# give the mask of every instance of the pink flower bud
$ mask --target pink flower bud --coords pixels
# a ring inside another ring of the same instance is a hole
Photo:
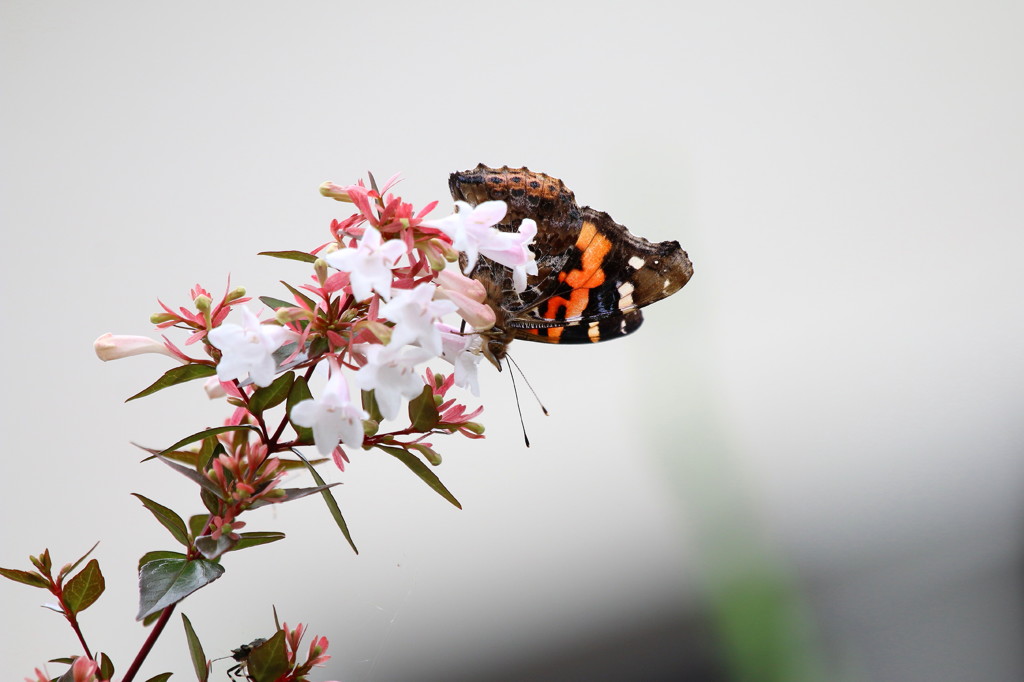
[[[162,343],[149,337],[124,335],[115,335],[107,333],[94,340],[94,349],[98,357],[104,361],[114,360],[131,356],[149,353],[163,354],[182,361]]]
[[[455,292],[439,290],[437,296],[451,301],[456,305],[458,314],[464,319],[477,331],[482,331],[492,328],[496,322],[495,312],[486,304],[478,303]]]
[[[218,377],[214,376],[208,379],[204,384],[203,388],[209,399],[218,399],[226,396],[227,394]]]
[[[320,184],[319,191],[323,196],[332,198],[338,201],[351,202],[352,200],[345,188],[334,183],[328,181]]]
[[[477,331],[489,329],[496,323],[495,313],[493,309],[484,302],[486,298],[486,291],[482,283],[466,276],[456,270],[447,269],[438,273],[435,279],[439,287],[435,296],[452,301],[458,308],[458,313]]]
[[[482,283],[477,280],[467,277],[457,270],[451,269],[439,272],[436,276],[435,280],[438,286],[447,291],[454,291],[460,293],[474,301],[480,302],[484,302],[486,298],[486,291]]]

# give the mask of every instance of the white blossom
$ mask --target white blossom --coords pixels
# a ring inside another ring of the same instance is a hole
[[[474,268],[480,254],[513,270],[513,281],[517,292],[525,291],[527,275],[536,275],[538,271],[533,252],[529,248],[537,232],[537,224],[531,219],[523,219],[518,232],[504,232],[493,227],[507,215],[507,205],[502,201],[486,201],[474,207],[463,201],[456,203],[458,210],[451,215],[436,221],[425,222],[424,224],[439,229],[452,239],[454,248],[466,254],[467,261],[465,270],[467,274]]]
[[[380,306],[379,315],[396,323],[394,327],[389,345],[398,346],[409,344],[416,344],[428,350],[435,356],[440,355],[442,351],[440,333],[435,324],[445,315],[457,311],[457,305],[449,300],[434,300],[438,288],[428,281],[410,290],[401,290],[388,302]]]
[[[456,385],[469,390],[476,396],[480,395],[478,375],[478,367],[481,357],[481,350],[482,340],[479,334],[461,334],[454,329],[445,325],[438,325],[441,330],[441,334],[443,350],[441,357],[454,365],[454,381]]]
[[[308,399],[295,404],[290,413],[291,419],[295,424],[312,429],[315,443],[319,454],[327,455],[341,442],[350,447],[361,448],[364,437],[363,420],[370,416],[358,406],[352,403],[347,385],[339,368],[335,369],[322,394],[318,399]]]
[[[373,227],[367,226],[356,247],[340,249],[323,257],[327,263],[340,271],[349,273],[353,296],[358,300],[367,299],[374,290],[385,300],[390,299],[393,276],[392,270],[396,267],[398,259],[406,252],[406,246],[401,240],[395,239],[382,242],[381,233]]]
[[[402,398],[411,399],[422,393],[424,385],[423,379],[415,370],[415,365],[425,361],[433,356],[431,352],[421,348],[410,346],[397,347],[392,344],[385,346],[377,344],[369,344],[361,347],[367,358],[367,364],[358,370],[354,376],[356,384],[363,390],[373,390],[382,415],[388,419],[396,419],[400,410]]]
[[[259,318],[246,308],[241,308],[243,319],[243,325],[225,323],[209,331],[208,337],[212,345],[221,350],[222,356],[217,366],[217,374],[220,381],[243,380],[251,377],[253,383],[259,386],[267,386],[272,382],[277,369],[273,355],[274,351],[295,335],[282,326],[261,324]]]

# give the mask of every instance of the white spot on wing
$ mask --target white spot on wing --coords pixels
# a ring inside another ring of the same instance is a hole
[[[635,269],[641,269],[645,264],[645,260],[638,256],[633,256],[628,260],[628,265]]]
[[[596,342],[600,340],[599,326],[598,322],[590,322],[588,330],[588,337],[592,342]]]

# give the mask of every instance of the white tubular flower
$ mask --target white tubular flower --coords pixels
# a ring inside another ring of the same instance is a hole
[[[398,347],[407,344],[416,344],[438,356],[442,352],[440,333],[435,325],[444,315],[457,311],[457,305],[451,301],[433,299],[438,287],[428,281],[410,290],[402,290],[396,294],[392,300],[380,306],[379,315],[396,323],[389,345]]]
[[[318,399],[308,399],[298,403],[292,408],[290,415],[295,424],[312,429],[315,443],[318,451],[321,455],[329,455],[340,442],[351,448],[361,448],[364,437],[363,420],[370,416],[350,400],[349,389],[340,369],[335,369],[322,394]]]
[[[435,296],[450,300],[458,306],[457,313],[476,330],[481,331],[489,329],[495,325],[496,319],[494,310],[486,302],[486,291],[481,282],[467,277],[456,269],[445,269],[437,274],[435,280],[439,286]]]
[[[402,398],[410,399],[419,395],[423,391],[424,381],[415,370],[415,365],[425,361],[432,357],[430,351],[418,347],[370,344],[361,348],[367,358],[367,364],[358,370],[354,376],[356,384],[363,390],[373,390],[382,415],[388,419],[396,419],[400,410]]]
[[[385,300],[390,299],[393,276],[392,270],[396,267],[398,259],[406,252],[406,246],[401,240],[395,239],[382,243],[381,233],[368,225],[356,248],[341,249],[323,256],[327,263],[340,271],[349,273],[353,296],[358,300],[367,299],[374,290]]]
[[[173,353],[161,342],[145,336],[117,335],[107,333],[94,340],[94,350],[99,358],[104,361],[114,360],[132,356],[150,353],[163,354],[176,359],[180,362],[186,362]]]
[[[441,357],[454,365],[454,381],[456,385],[469,390],[475,396],[480,396],[480,390],[478,376],[478,366],[482,356],[481,351],[482,340],[479,334],[460,334],[454,329],[445,325],[438,325],[441,330],[443,352]]]
[[[486,201],[474,207],[465,202],[459,201],[455,203],[459,211],[442,219],[423,223],[441,230],[453,240],[453,246],[467,255],[466,274],[472,271],[480,254],[513,270],[513,281],[517,292],[525,291],[528,275],[536,275],[538,271],[534,255],[529,247],[537,233],[537,225],[532,219],[523,219],[517,232],[503,232],[492,227],[504,219],[508,206],[502,201]]]
[[[259,318],[246,308],[241,308],[243,325],[223,324],[209,331],[208,338],[213,345],[222,351],[222,357],[217,366],[217,374],[220,381],[243,380],[251,377],[253,383],[262,387],[268,386],[272,383],[277,367],[272,353],[292,337],[293,333],[284,327],[261,324]]]

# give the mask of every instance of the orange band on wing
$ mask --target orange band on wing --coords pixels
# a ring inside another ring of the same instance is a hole
[[[585,309],[589,300],[589,289],[583,288],[575,289],[571,292],[569,299],[557,296],[553,297],[547,301],[546,309],[543,314],[544,318],[552,320],[560,319],[559,313],[564,310],[562,319],[566,319],[580,316]]]
[[[581,264],[583,268],[570,271],[564,281],[574,289],[587,288],[593,288],[601,285],[605,281],[605,277],[602,266],[612,247],[611,242],[605,237],[597,232],[595,224],[591,222],[584,222],[575,246],[582,251]]]

